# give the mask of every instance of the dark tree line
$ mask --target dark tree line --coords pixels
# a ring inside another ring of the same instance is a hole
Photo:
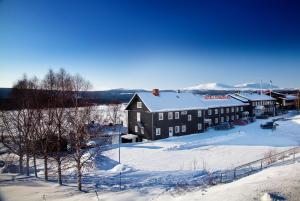
[[[14,84],[12,94],[12,99],[15,110],[0,111],[1,143],[19,158],[19,170],[20,174],[30,175],[30,160],[33,160],[33,167],[36,178],[37,176],[37,170],[36,159],[41,158],[44,162],[44,180],[49,181],[48,171],[49,167],[48,162],[50,158],[54,160],[56,164],[57,180],[59,185],[63,184],[62,174],[62,170],[64,163],[71,163],[76,167],[77,173],[78,190],[82,190],[82,172],[83,166],[97,153],[96,149],[92,151],[82,148],[88,139],[85,127],[92,119],[92,105],[88,99],[81,96],[82,92],[92,89],[90,83],[78,75],[71,75],[62,69],[57,72],[50,70],[43,79],[39,80],[35,77],[30,79],[25,76]],[[69,144],[72,148],[67,148]]]

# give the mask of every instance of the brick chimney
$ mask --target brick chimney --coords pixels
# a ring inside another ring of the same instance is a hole
[[[159,96],[159,89],[153,89],[152,92],[153,95],[155,96]]]

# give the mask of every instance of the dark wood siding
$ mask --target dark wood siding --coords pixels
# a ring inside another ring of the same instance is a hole
[[[182,111],[172,111],[173,115],[173,119],[168,120],[168,112],[160,112],[163,113],[163,120],[159,120],[159,113],[153,113],[153,122],[154,138],[156,139],[160,139],[169,137],[169,127],[173,127],[173,136],[178,136],[190,134],[199,133],[204,131],[204,121],[203,114],[204,116],[204,110],[201,110],[202,114],[202,116],[198,118],[198,110],[185,110],[187,114],[183,114]],[[160,128],[161,130],[161,135],[156,135],[156,128]],[[175,127],[177,126],[181,127],[180,128],[180,132],[178,133],[175,132]],[[175,112],[179,112],[179,119],[175,119]],[[202,129],[198,131],[198,123],[202,123]],[[182,133],[182,126],[185,125],[186,127],[186,131]],[[188,120],[188,115],[191,115],[191,121]]]

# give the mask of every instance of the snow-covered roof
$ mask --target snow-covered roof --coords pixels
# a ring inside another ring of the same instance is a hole
[[[248,103],[245,103],[233,98],[229,96],[225,99],[205,99],[205,97],[203,96],[201,96],[201,99],[205,105],[209,108],[224,107],[238,106],[249,105]]]
[[[298,98],[296,96],[292,95],[286,95],[286,100],[296,100]]]
[[[247,99],[251,101],[269,100],[275,100],[275,99],[269,96],[264,94],[252,93],[239,93],[235,95],[246,99]]]
[[[203,102],[202,102],[200,97],[193,94],[192,93],[184,92],[179,93],[175,92],[160,92],[159,96],[155,96],[150,92],[140,92],[135,94],[140,97],[140,98],[149,110],[150,112],[171,111],[184,110],[203,109],[207,109],[207,108]]]

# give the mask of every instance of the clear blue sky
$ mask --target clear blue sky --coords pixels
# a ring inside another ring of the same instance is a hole
[[[273,84],[285,87],[300,87],[300,1],[282,0],[274,1],[268,0],[234,1],[212,0],[208,1],[144,0],[87,0],[0,0],[0,87],[10,87],[14,81],[24,74],[42,76],[51,68],[56,69],[63,68],[72,73],[78,73],[92,82],[94,89],[125,88],[170,88],[174,89],[207,82],[219,82],[229,84],[235,84],[263,80],[273,80]]]

